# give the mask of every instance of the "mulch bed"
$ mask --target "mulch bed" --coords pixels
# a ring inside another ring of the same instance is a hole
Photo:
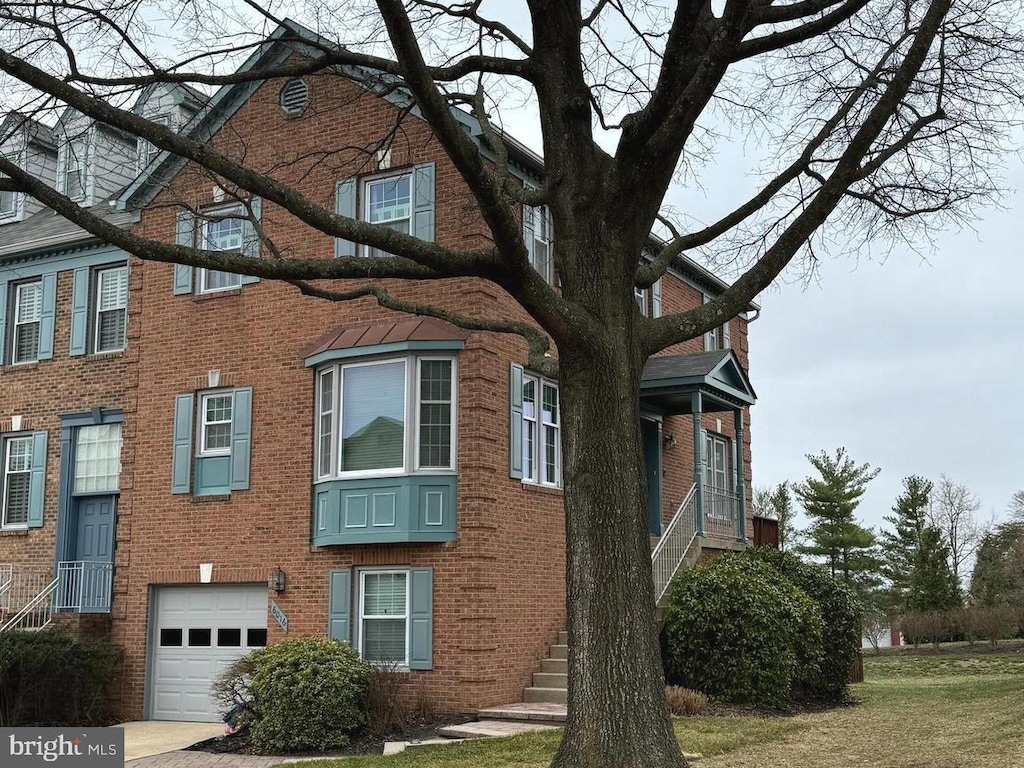
[[[381,754],[385,743],[393,741],[420,741],[437,737],[437,730],[441,727],[469,722],[476,718],[469,716],[447,716],[410,724],[401,729],[389,734],[384,738],[367,734],[357,737],[345,748],[331,750],[330,755],[358,755]],[[206,740],[186,748],[186,750],[213,753],[248,754],[259,754],[252,747],[248,734],[241,733],[233,735],[227,735]],[[315,756],[320,753],[304,753],[296,756]]]

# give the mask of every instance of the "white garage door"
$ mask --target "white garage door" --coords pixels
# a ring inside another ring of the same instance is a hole
[[[210,686],[224,668],[251,649],[265,646],[267,637],[267,590],[265,585],[203,585],[197,586],[159,588],[156,593],[154,646],[151,686],[151,718],[157,720],[218,721],[223,709],[210,696]]]

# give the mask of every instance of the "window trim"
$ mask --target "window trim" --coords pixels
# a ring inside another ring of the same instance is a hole
[[[521,479],[523,484],[552,488],[563,488],[563,481],[561,399],[558,382],[524,370],[523,377],[524,389],[528,381],[535,383],[535,416],[531,419],[526,416],[524,407],[523,412],[523,422],[535,425],[532,460],[535,472],[533,477],[527,477],[526,473],[525,436],[523,440],[523,475]],[[546,462],[543,452],[544,444],[544,431],[547,426],[553,426],[555,430],[556,457],[556,478],[552,481],[546,477]],[[554,423],[547,422],[543,416],[543,395],[545,387],[553,388],[558,398],[558,421]]]
[[[336,480],[365,479],[385,477],[398,477],[419,474],[453,474],[457,468],[458,398],[458,356],[433,353],[414,354],[380,356],[369,359],[349,358],[329,363],[316,369],[314,392],[314,483]],[[344,369],[386,364],[395,362],[404,362],[404,410],[403,465],[399,468],[342,471],[340,445],[343,426],[341,422],[344,398]],[[452,407],[450,429],[450,465],[446,467],[422,467],[419,460],[420,406],[420,360],[442,360],[451,362],[451,379]],[[321,440],[321,381],[327,371],[334,371],[334,394],[331,411],[331,473],[327,475],[320,474],[322,462],[320,450]]]
[[[18,191],[14,190],[0,192],[0,200],[2,200],[4,195],[8,195],[11,202],[11,206],[8,210],[0,207],[0,220],[12,218],[18,216],[20,200]],[[16,165],[20,163],[20,152],[16,152],[9,155],[3,155],[3,158]]]
[[[413,176],[414,168],[404,167],[400,169],[384,171],[360,177],[358,182],[359,198],[357,202],[359,215],[357,220],[367,223],[371,223],[375,226],[388,227],[394,222],[407,221],[408,225],[407,233],[412,235],[415,199],[415,193]],[[397,218],[386,221],[370,222],[369,213],[369,206],[370,200],[369,189],[372,184],[391,179],[400,179],[408,176],[409,184],[409,215],[403,219]],[[369,257],[373,255],[374,248],[368,245],[359,245],[357,251],[359,256]]]
[[[90,318],[93,324],[92,333],[92,354],[110,354],[123,351],[127,348],[128,300],[128,283],[130,276],[128,262],[95,268],[92,290],[93,311]],[[124,331],[119,348],[100,349],[100,295],[103,275],[118,270],[124,270],[126,286],[124,306],[113,309],[101,310],[105,312],[115,312],[119,311],[124,313]]]
[[[15,283],[11,287],[13,291],[12,309],[10,317],[11,321],[10,346],[10,365],[20,365],[34,363],[40,361],[40,346],[42,330],[42,318],[44,313],[43,278],[39,276],[31,279]],[[28,286],[38,286],[40,311],[36,320],[29,322],[18,322],[20,296],[22,289]],[[33,324],[38,326],[35,355],[29,358],[18,359],[17,350],[18,330],[20,326]]]
[[[0,439],[0,455],[3,461],[0,473],[0,530],[27,530],[29,526],[29,518],[31,514],[31,486],[33,439],[32,433],[24,433],[20,432],[4,435]],[[24,523],[9,523],[7,519],[8,515],[8,500],[7,496],[8,478],[10,474],[26,474],[29,478],[29,506],[26,510],[26,519]],[[27,441],[29,448],[29,469],[14,473],[10,471],[11,444],[20,441]]]
[[[557,284],[553,247],[554,240],[553,220],[550,208],[546,203],[536,206],[530,206],[523,204],[523,228],[524,234],[528,231],[533,242],[527,245],[529,263],[545,282],[552,286]],[[541,272],[536,263],[536,245],[538,241],[543,242],[547,250],[545,272]],[[536,224],[541,221],[545,223],[544,229],[547,237],[541,238]],[[528,216],[531,223],[527,225]]]
[[[243,253],[245,248],[245,205],[240,203],[234,203],[224,206],[217,206],[201,211],[196,218],[199,225],[195,229],[197,241],[194,246],[204,250],[208,249],[207,227],[211,224],[231,219],[240,221],[242,230],[238,249],[215,249],[228,253]],[[236,291],[241,289],[243,285],[243,274],[198,267],[197,272],[194,291],[195,295],[213,295],[229,291]],[[236,283],[231,285],[217,288],[207,288],[207,282],[210,271],[234,276]]]
[[[707,455],[705,482],[705,487],[724,492],[733,492],[735,484],[733,462],[733,439],[723,434],[705,431],[705,451]],[[716,443],[722,445],[724,465],[725,487],[721,487],[712,483],[707,482],[707,474],[711,474],[712,481],[716,472],[714,460],[714,451]]]
[[[405,660],[397,665],[402,671],[410,669],[412,640],[411,636],[412,622],[412,608],[411,603],[412,591],[411,578],[412,568],[391,568],[358,568],[358,579],[356,596],[357,602],[356,649],[361,659],[375,665],[384,666],[396,664],[396,662],[366,660],[364,654],[364,628],[365,576],[370,575],[382,575],[397,574],[404,575],[406,580],[405,611],[404,619],[405,623]],[[374,616],[371,620],[386,618],[395,619],[399,617],[388,617]]]
[[[196,458],[231,456],[231,446],[230,435],[234,428],[235,413],[234,394],[235,390],[230,388],[221,388],[212,390],[205,390],[199,393],[198,413],[197,424],[198,429]],[[207,423],[206,416],[206,401],[212,397],[226,397],[230,397],[232,409],[231,418],[228,422],[220,421]],[[229,424],[229,443],[227,447],[211,449],[206,448],[207,427],[211,424],[225,424]]]

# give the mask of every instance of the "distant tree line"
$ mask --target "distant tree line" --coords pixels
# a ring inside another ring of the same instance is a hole
[[[907,477],[882,530],[877,532],[857,519],[856,512],[867,487],[880,470],[854,461],[843,447],[833,452],[807,455],[812,471],[803,481],[756,489],[753,498],[756,514],[778,519],[780,548],[822,565],[857,591],[864,611],[866,635],[878,638],[900,616],[905,634],[914,642],[933,642],[937,636],[990,639],[1024,629],[1024,536],[1024,490],[1016,492],[1009,503],[1005,522],[986,524],[979,518],[980,500],[967,486],[943,475],[935,482],[915,474]],[[807,519],[807,527],[799,528],[796,522],[798,504]]]

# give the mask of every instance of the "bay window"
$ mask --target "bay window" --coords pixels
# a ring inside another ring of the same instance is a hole
[[[317,376],[315,438],[317,479],[399,475],[413,472],[454,469],[455,387],[455,359],[411,356],[333,365],[319,369]]]

